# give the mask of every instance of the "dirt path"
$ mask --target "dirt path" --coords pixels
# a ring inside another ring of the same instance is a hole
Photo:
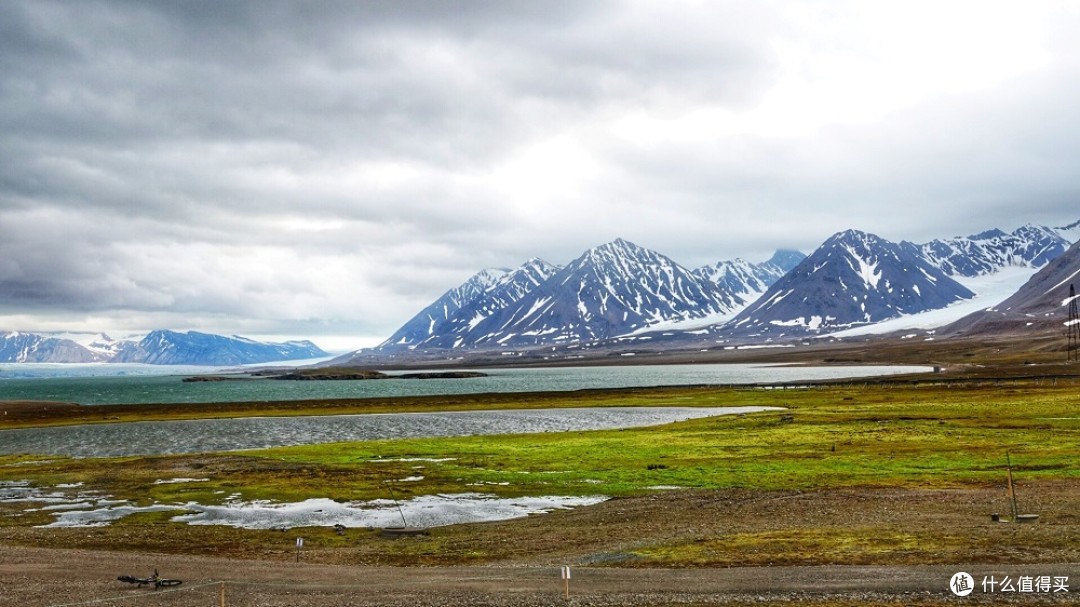
[[[356,567],[166,555],[88,551],[0,546],[0,606],[107,605],[219,605],[223,579],[228,606],[458,605],[485,605],[502,606],[564,604],[564,588],[558,567],[463,567],[407,568]],[[991,604],[1005,602],[1061,604],[1076,603],[1080,581],[1080,563],[1041,565],[844,566],[678,569],[573,568],[570,604],[583,605],[756,604],[797,601],[804,604],[929,604],[958,600],[947,590],[950,577],[961,569],[973,575],[977,589],[964,602]],[[1070,593],[982,593],[980,587],[983,576],[1020,580],[1021,576],[1069,577]],[[146,575],[156,567],[163,576],[184,579],[177,592],[133,589],[115,579],[118,574]]]

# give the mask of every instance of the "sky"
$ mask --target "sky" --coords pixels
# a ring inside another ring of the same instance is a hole
[[[0,331],[106,331],[115,337],[164,328],[272,338],[308,338],[338,352],[376,344],[431,301],[484,267],[515,267],[533,256],[564,265],[589,248],[621,237],[664,254],[690,268],[738,257],[762,262],[778,247],[810,252],[835,232],[854,227],[891,240],[923,241],[1033,223],[1059,227],[1080,219],[1080,36],[1080,4],[1071,2],[919,1],[651,1],[334,2],[86,0],[75,2],[0,0]]]

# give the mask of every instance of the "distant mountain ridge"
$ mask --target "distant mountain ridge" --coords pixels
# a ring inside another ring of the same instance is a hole
[[[100,362],[99,356],[72,340],[16,331],[0,335],[0,362],[15,363],[38,363],[61,362],[81,363]]]
[[[218,366],[252,364],[324,357],[329,355],[309,341],[292,341],[281,343],[261,342],[236,336],[228,337],[191,331],[186,333],[164,330],[155,330],[139,341],[114,341],[103,335],[86,346],[71,339],[46,336],[22,332],[0,334],[0,362],[13,363],[88,363],[92,362],[153,364],[158,365],[197,365]]]
[[[695,270],[696,275],[715,284],[732,298],[748,305],[758,298],[774,283],[797,266],[807,256],[801,252],[789,250],[779,250],[768,261],[758,264],[751,263],[739,258],[721,262]]]
[[[1080,242],[1076,242],[1062,254],[1047,264],[1030,278],[1017,292],[997,305],[965,317],[943,328],[941,334],[966,334],[995,335],[1020,330],[1030,334],[1035,329],[1052,332],[1063,331],[1067,320],[1070,288],[1080,286]]]
[[[1021,227],[1010,233],[995,229],[971,236],[935,240],[919,246],[905,241],[901,245],[910,252],[920,254],[928,261],[950,276],[974,277],[991,273],[1008,266],[1039,268],[1064,253],[1071,243],[1058,230],[1029,224]]]

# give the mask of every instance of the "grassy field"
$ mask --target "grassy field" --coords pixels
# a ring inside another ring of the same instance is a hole
[[[44,487],[73,482],[139,503],[221,503],[227,495],[285,502],[321,496],[343,501],[387,498],[386,481],[423,476],[423,480],[393,483],[397,497],[475,491],[500,495],[602,495],[618,497],[605,505],[507,523],[455,526],[415,540],[374,543],[336,536],[328,529],[304,530],[325,559],[353,562],[408,564],[511,561],[537,552],[540,541],[559,541],[586,559],[612,553],[611,564],[692,566],[760,562],[922,562],[931,558],[994,558],[990,545],[1004,545],[1033,559],[1074,558],[1080,520],[1066,514],[1032,532],[1003,537],[990,527],[976,539],[932,526],[956,524],[950,516],[985,517],[985,508],[968,503],[973,495],[1000,495],[1007,451],[1026,500],[1053,495],[1062,514],[1080,507],[1080,391],[1073,381],[1022,381],[955,384],[838,385],[786,390],[678,388],[581,394],[488,396],[481,404],[488,407],[636,404],[694,406],[761,405],[786,407],[785,411],[697,420],[650,428],[610,431],[358,442],[191,456],[75,460],[26,456],[0,458],[0,480],[30,481]],[[52,519],[47,512],[26,513],[10,504],[0,506],[0,540],[25,543],[180,551],[212,548],[222,553],[264,557],[289,554],[280,532],[188,527],[167,521],[172,514],[143,514],[106,527],[76,531],[33,528]],[[864,521],[845,524],[844,513],[785,523],[782,503],[810,511],[833,502],[864,512]],[[694,518],[719,505],[748,519],[768,513],[757,525],[723,526]],[[929,526],[910,528],[875,511],[906,499]],[[543,520],[564,520],[575,535],[553,540],[543,540]],[[682,511],[696,527],[655,520]],[[154,484],[159,480],[181,477],[207,478],[199,483]]]

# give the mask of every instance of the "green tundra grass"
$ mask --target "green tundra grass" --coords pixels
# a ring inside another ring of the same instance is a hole
[[[632,495],[660,485],[693,488],[813,489],[858,486],[944,487],[1001,480],[1008,451],[1018,474],[1028,479],[1070,477],[1080,474],[1080,391],[1039,385],[1004,389],[990,385],[961,387],[824,387],[795,390],[656,390],[663,398],[644,399],[651,405],[660,400],[679,406],[753,405],[783,406],[785,411],[702,419],[648,428],[622,430],[338,443],[208,455],[74,460],[62,458],[27,464],[33,457],[0,457],[0,478],[52,484],[82,482],[122,497],[174,501],[182,499],[222,500],[217,491],[242,494],[245,499],[295,500],[314,496],[353,500],[386,497],[385,482],[422,475],[424,480],[393,484],[402,493],[423,494],[470,491],[477,487],[501,495],[580,494]],[[169,475],[210,478],[200,483],[153,485]],[[506,396],[506,407],[513,407],[513,395]]]
[[[638,391],[625,396],[630,404],[695,406],[762,405],[786,407],[784,411],[695,420],[655,427],[626,430],[339,443],[243,452],[143,458],[79,459],[10,456],[0,458],[0,480],[24,480],[46,487],[72,482],[140,503],[222,503],[229,496],[286,502],[322,496],[342,501],[388,498],[388,483],[398,498],[439,493],[479,492],[503,496],[542,495],[644,496],[666,490],[825,491],[829,490],[936,489],[995,486],[1004,483],[1006,452],[1011,458],[1015,475],[1024,482],[1075,481],[1080,474],[1080,391],[1073,385],[1021,381],[1003,384],[825,386],[785,390],[674,388]],[[692,537],[646,541],[633,555],[639,561],[670,565],[722,564],[768,547],[779,561],[785,545],[805,547],[786,553],[809,555],[802,562],[818,562],[810,555],[831,555],[838,562],[875,562],[874,553],[907,554],[917,545],[951,554],[954,536],[917,529],[873,528],[854,530],[823,526],[785,530],[751,531],[724,538]],[[449,532],[432,538],[378,547],[390,561],[375,559],[364,562],[427,563],[490,561],[506,556],[491,548],[475,551],[462,536]],[[185,530],[162,515],[143,515],[85,535],[112,547],[120,534],[132,545],[130,530],[139,526],[174,527],[181,536],[218,545],[226,553],[263,542],[269,533],[226,529]],[[46,530],[15,534],[13,530],[49,521],[45,513],[14,515],[11,507],[0,509],[0,539],[5,528],[13,541],[47,542]],[[528,396],[531,406],[580,406],[617,404],[611,394]],[[311,530],[327,549],[344,545],[325,530]],[[199,482],[155,485],[155,481],[180,477],[207,479]],[[503,395],[501,404],[512,409],[516,395]],[[957,549],[957,559],[972,553]]]

